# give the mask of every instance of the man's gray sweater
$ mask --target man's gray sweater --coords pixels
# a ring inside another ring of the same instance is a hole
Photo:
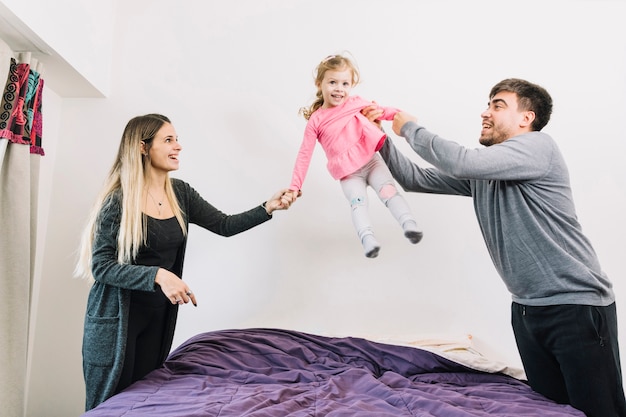
[[[435,168],[421,168],[395,148],[389,137],[380,152],[399,184],[407,191],[456,195],[472,197],[478,222],[492,260],[515,302],[525,305],[538,306],[561,304],[577,304],[606,306],[614,302],[612,284],[602,270],[592,245],[583,233],[577,218],[566,164],[554,140],[548,135],[541,132],[532,132],[511,138],[499,144],[477,149],[469,149],[439,137],[413,122],[408,122],[403,127],[401,133],[416,153]]]

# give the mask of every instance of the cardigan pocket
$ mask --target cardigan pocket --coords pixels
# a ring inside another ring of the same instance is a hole
[[[86,315],[85,326],[83,338],[83,359],[86,363],[97,366],[109,366],[113,365],[116,349],[117,351],[117,338],[120,321],[119,317],[98,317]]]

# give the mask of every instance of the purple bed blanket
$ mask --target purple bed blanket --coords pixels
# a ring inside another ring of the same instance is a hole
[[[557,404],[532,391],[525,383],[508,376],[475,371],[431,352],[411,347],[390,345],[353,337],[339,338],[325,337],[294,331],[271,329],[247,329],[218,331],[200,334],[188,340],[172,352],[162,367],[87,413],[83,417],[148,416],[190,417],[195,416],[265,416],[269,417],[298,416],[434,416],[451,417],[482,416],[584,417],[583,413],[569,406]]]

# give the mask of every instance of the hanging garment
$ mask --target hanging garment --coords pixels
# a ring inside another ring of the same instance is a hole
[[[31,145],[31,153],[45,155],[41,145],[42,119],[41,111],[42,107],[41,99],[43,87],[43,80],[38,72],[32,69],[29,63],[18,63],[12,57],[6,84],[0,104],[0,138],[7,139],[13,143]]]

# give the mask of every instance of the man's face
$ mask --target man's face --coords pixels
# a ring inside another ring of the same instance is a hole
[[[529,131],[528,116],[528,112],[518,110],[518,98],[516,94],[508,91],[503,91],[498,93],[489,101],[487,109],[481,114],[482,122],[482,128],[479,141],[482,145],[487,146],[498,144],[512,137]]]

